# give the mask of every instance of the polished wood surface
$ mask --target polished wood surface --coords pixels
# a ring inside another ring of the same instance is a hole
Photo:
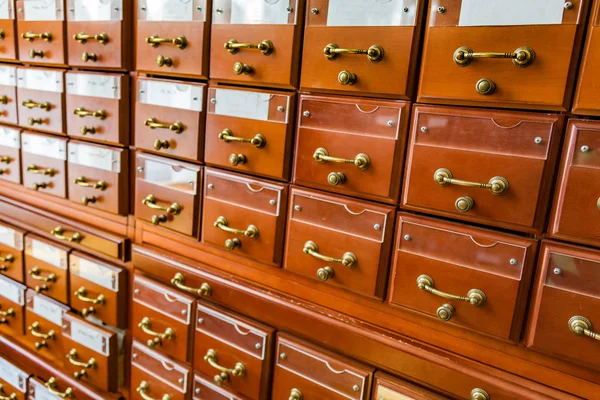
[[[41,293],[58,301],[64,304],[68,304],[69,293],[68,264],[68,254],[70,249],[67,247],[31,234],[27,234],[25,238],[25,284],[36,292]]]
[[[0,294],[0,311],[2,315],[0,318],[0,333],[13,337],[17,337],[25,335],[25,296],[26,286],[4,277],[0,276],[0,286],[4,287],[4,292]]]
[[[65,95],[62,93],[40,90],[36,90],[20,87],[17,88],[18,106],[18,115],[19,125],[26,129],[37,129],[45,132],[64,135],[64,103]],[[23,105],[23,101],[31,100],[36,103],[50,103],[50,110],[38,108],[29,108]]]
[[[444,397],[438,395],[426,389],[378,371],[375,375],[372,400],[442,400]]]
[[[24,283],[24,257],[23,259],[24,239],[25,231],[9,224],[4,223],[0,223],[0,229],[3,239],[0,243],[0,257],[4,257],[4,261],[0,262],[0,274],[18,282]]]
[[[599,87],[600,83],[596,72],[600,67],[600,1],[595,0],[589,22],[585,43],[586,43],[581,66],[572,110],[574,114],[600,116],[600,102],[598,99],[600,95]]]
[[[9,11],[6,19],[0,19],[0,28],[4,33],[4,38],[0,44],[0,59],[3,61],[15,62],[18,58],[17,49],[17,28],[14,10],[15,4],[15,0],[8,0],[7,7],[13,10],[12,13]]]
[[[22,12],[18,12],[19,9],[24,10],[23,2],[28,0],[17,0],[17,23],[19,59],[23,62],[34,64],[63,66],[67,64],[67,42],[65,22],[61,21],[48,20],[44,21],[30,21],[22,20]],[[50,33],[52,38],[49,42],[41,39],[35,39],[30,42],[25,39],[20,35],[30,32],[38,34],[43,33]],[[40,52],[41,56],[39,55],[32,56],[31,51]]]
[[[17,108],[18,108],[17,94],[17,90],[16,86],[0,85],[0,96],[6,96],[6,104],[0,104],[0,122],[9,124],[14,125],[18,124]]]

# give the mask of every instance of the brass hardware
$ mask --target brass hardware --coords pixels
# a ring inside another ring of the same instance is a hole
[[[597,202],[596,204],[598,209],[600,209],[600,197],[599,199],[598,197]]]
[[[152,129],[166,129],[178,134],[184,132],[184,126],[182,122],[177,121],[172,124],[163,124],[158,122],[156,118],[150,116],[144,123],[144,125]]]
[[[289,399],[287,400],[303,400],[303,395],[299,389],[293,388],[290,393]]]
[[[535,59],[535,53],[533,49],[525,46],[517,48],[514,52],[510,53],[496,52],[473,52],[473,50],[466,46],[462,46],[455,51],[453,57],[455,64],[462,67],[468,66],[472,61],[473,59],[480,58],[493,58],[512,59],[513,64],[518,67],[527,67],[532,64]]]
[[[80,33],[73,35],[73,39],[77,41],[82,44],[84,44],[89,40],[95,40],[99,42],[101,44],[105,45],[109,42],[109,38],[107,33],[102,33],[94,35],[90,35],[83,33],[85,32],[80,32]]]
[[[148,317],[144,317],[138,326],[143,332],[155,338],[147,341],[148,347],[153,348],[162,345],[162,340],[175,340],[175,331],[171,328],[167,328],[164,333],[155,332],[151,330],[151,322]]]
[[[103,191],[107,188],[107,185],[105,181],[101,180],[98,181],[94,183],[89,183],[85,177],[84,176],[80,176],[74,180],[74,183],[78,185],[79,186],[91,188],[96,189]]]
[[[84,302],[89,303],[96,305],[101,305],[105,304],[106,298],[105,300],[105,296],[101,294],[95,299],[90,298],[86,297],[87,293],[87,291],[85,287],[81,287],[75,291],[74,294],[78,299]]]
[[[34,126],[32,125],[39,124],[41,125],[43,122],[42,118],[34,118],[30,117],[29,119],[28,117],[28,124]]]
[[[29,53],[29,57],[32,58],[37,58],[35,57],[43,58],[44,56],[44,51],[38,50],[30,49]]]
[[[81,201],[84,206],[86,206],[91,203],[96,203],[97,200],[95,196],[89,196],[91,197],[86,196],[83,196]]]
[[[96,132],[96,131],[95,127],[88,127],[84,125],[80,129],[80,133],[85,136],[86,135],[89,133],[91,134],[95,134]]]
[[[6,38],[6,34],[4,29],[0,29],[0,40],[4,40]]]
[[[490,396],[485,390],[478,388],[476,388],[471,391],[471,395],[470,400],[490,400]]]
[[[8,97],[6,95],[2,95],[1,97],[0,95],[0,104],[6,105],[8,102]]]
[[[46,183],[42,182],[43,183],[34,183],[33,188],[34,190],[38,191],[39,189],[43,189],[47,188],[48,185]]]
[[[323,255],[318,252],[318,247],[316,243],[309,240],[304,245],[303,252],[314,257],[323,261],[330,262],[340,263],[348,268],[352,268],[357,264],[357,259],[355,255],[351,252],[347,252],[340,258],[335,258]]]
[[[455,300],[469,303],[474,306],[478,307],[484,305],[487,300],[487,298],[484,292],[478,289],[472,289],[468,292],[466,297],[451,294],[440,291],[434,288],[434,282],[432,278],[426,275],[420,275],[417,279],[417,285],[420,290],[425,291],[440,297],[451,300]]]
[[[166,66],[167,67],[171,67],[173,64],[173,62],[171,58],[160,55],[158,57],[157,55],[156,63],[158,67],[162,67]]]
[[[577,335],[582,336],[586,336],[593,339],[600,340],[600,334],[593,331],[592,323],[586,318],[581,316],[574,316],[569,320],[568,325],[570,330]]]
[[[52,394],[61,398],[74,398],[74,390],[70,387],[69,387],[64,391],[66,392],[61,392],[54,389],[57,387],[57,382],[55,378],[51,377],[45,384],[45,386],[51,394]]]
[[[210,296],[212,293],[212,289],[210,285],[206,282],[202,283],[199,289],[189,287],[184,285],[185,279],[184,274],[177,272],[170,282],[174,285],[179,289],[199,295],[206,296]]]
[[[47,342],[44,340],[40,341],[42,342],[35,342],[34,345],[36,351],[39,351],[45,347],[47,348],[48,346]]]
[[[240,49],[256,49],[260,51],[263,55],[268,56],[274,51],[274,47],[273,43],[269,40],[264,40],[258,44],[242,43],[237,42],[234,38],[224,44],[225,49],[231,54],[233,55],[238,53]]]
[[[153,215],[151,218],[151,223],[154,225],[160,225],[158,224],[163,223],[167,222],[167,217],[163,214],[159,214],[161,215]]]
[[[229,380],[229,374],[232,374],[234,376],[245,376],[246,372],[246,369],[243,363],[237,362],[232,369],[221,366],[218,363],[218,357],[216,351],[212,349],[209,349],[204,357],[204,361],[205,361],[211,366],[221,372],[221,374],[216,376],[221,379],[214,379],[218,386],[221,386],[223,382]]]
[[[322,163],[331,162],[349,164],[353,164],[360,170],[365,170],[369,168],[370,164],[370,160],[369,156],[363,153],[358,154],[354,159],[346,159],[329,156],[328,151],[324,148],[317,148],[314,153],[313,157],[317,162]]]
[[[317,274],[316,274],[318,279],[322,281],[326,281],[332,277],[334,276],[334,271],[330,266],[326,266],[326,267],[317,269]]]
[[[56,282],[57,278],[56,274],[55,273],[51,273],[46,277],[41,276],[41,270],[38,266],[34,267],[30,270],[28,272],[32,279],[40,281],[52,283]]]
[[[82,370],[78,372],[74,372],[73,375],[74,379],[79,380],[83,379],[84,377],[88,377],[87,371],[84,369],[82,369]]]
[[[236,62],[233,67],[233,72],[237,75],[247,75],[252,73],[253,71],[252,67],[248,65],[241,62]]]
[[[12,263],[14,260],[14,256],[12,254],[8,253],[6,256],[2,257],[0,255],[0,262],[7,262]]]
[[[448,169],[440,168],[434,172],[434,181],[441,186],[456,185],[477,188],[488,189],[493,195],[503,195],[508,191],[510,186],[508,181],[505,178],[498,176],[491,178],[488,183],[483,183],[473,182],[456,179],[454,179],[452,174]]]
[[[81,314],[83,317],[87,317],[87,316],[96,314],[96,311],[94,307],[91,307],[87,308],[83,308],[81,312]]]
[[[46,32],[37,34],[30,31],[21,34],[21,37],[26,40],[26,41],[31,42],[35,39],[41,39],[47,42],[51,42],[52,40],[52,35],[50,32]]]
[[[174,202],[170,206],[166,207],[155,205],[157,200],[153,194],[149,194],[142,200],[142,204],[143,204],[152,209],[157,210],[163,211],[167,212],[171,214],[178,215],[181,211],[181,207],[178,203]]]
[[[17,394],[15,393],[13,393],[8,396],[6,396],[0,395],[0,400],[17,400],[18,398]],[[0,384],[0,394],[5,394],[4,389],[2,384]],[[3,31],[4,30],[0,30],[2,33]]]
[[[471,210],[474,206],[474,201],[471,197],[467,196],[460,196],[455,202],[455,208],[460,212],[467,212]]]
[[[329,60],[335,60],[338,56],[342,54],[346,54],[361,55],[366,54],[369,61],[377,63],[383,59],[384,55],[384,51],[383,47],[378,45],[374,45],[365,50],[366,49],[349,49],[339,48],[338,44],[329,43],[324,49],[324,53],[325,57]]]
[[[83,237],[80,233],[76,232],[74,232],[72,236],[65,236],[64,234],[64,230],[61,226],[57,226],[49,233],[52,235],[56,238],[65,241],[79,243],[83,238]]]
[[[248,143],[253,145],[258,148],[263,148],[266,144],[266,138],[261,134],[257,134],[251,139],[242,138],[234,136],[232,130],[225,128],[220,134],[219,132],[218,138],[222,140],[227,143],[231,142]]]
[[[136,390],[139,395],[145,400],[158,400],[152,397],[151,397],[146,393],[150,391],[150,387],[149,385],[146,381],[142,381]],[[172,400],[171,396],[167,394],[164,394],[161,398],[160,400]]]
[[[172,44],[180,49],[184,49],[187,45],[187,40],[184,36],[180,36],[173,39],[167,38],[161,38],[157,35],[153,35],[145,39],[146,43],[150,44],[153,48],[159,47],[160,44]]]
[[[97,55],[94,53],[83,52],[81,57],[82,61],[87,63],[88,61],[95,62],[97,61]]]
[[[158,151],[162,149],[162,148],[167,149],[169,148],[169,142],[166,140],[164,140],[156,139],[153,144],[154,149]]]
[[[48,286],[45,284],[44,284],[40,286],[38,285],[36,285],[34,290],[35,290],[36,294],[37,292],[38,294],[49,290]]]
[[[14,317],[16,314],[14,308],[10,308],[6,311],[0,311],[0,316],[5,317]],[[0,324],[1,322],[5,322],[7,321],[6,318],[2,318],[2,320],[0,320]]]
[[[481,95],[490,95],[494,93],[496,89],[496,87],[495,83],[491,80],[487,78],[481,78],[476,84],[476,91]]]
[[[74,114],[78,115],[79,117],[92,116],[98,118],[102,120],[106,119],[107,115],[106,111],[104,109],[100,109],[96,111],[89,111],[82,107],[79,107],[74,110]]]
[[[328,175],[327,179],[328,183],[333,186],[336,186],[340,184],[343,184],[346,180],[345,174],[341,172],[332,172]]]
[[[29,109],[38,108],[42,109],[49,112],[51,109],[51,103],[48,102],[38,103],[30,99],[29,99],[22,102],[22,106],[29,108]]]
[[[10,156],[1,156],[0,158],[0,162],[8,164],[10,164],[10,163],[12,160]]]
[[[56,336],[56,333],[52,330],[51,330],[46,334],[39,332],[40,328],[40,326],[39,322],[35,321],[32,325],[28,327],[28,329],[34,337],[40,338],[45,340],[50,339],[54,340]]]
[[[250,238],[257,238],[259,234],[258,228],[254,225],[250,225],[244,230],[237,229],[229,227],[227,219],[223,216],[219,216],[213,225],[218,228],[226,232],[242,235],[246,236]]]
[[[228,159],[229,163],[233,166],[236,166],[240,164],[244,164],[247,162],[247,158],[245,155],[241,154],[231,154]]]
[[[338,75],[338,82],[344,86],[348,85],[352,85],[356,82],[357,78],[357,76],[353,73],[349,71],[345,70],[342,70]]]
[[[66,356],[70,364],[87,369],[96,368],[97,364],[94,358],[90,358],[87,362],[83,362],[77,361],[77,357],[78,358],[76,349],[72,348]]]
[[[241,242],[238,238],[234,238],[232,239],[227,239],[224,244],[225,248],[229,251],[231,251],[236,250],[234,249],[242,246]]]
[[[455,311],[455,308],[451,305],[446,303],[441,306],[436,310],[436,314],[439,319],[443,321],[449,321],[452,317]]]

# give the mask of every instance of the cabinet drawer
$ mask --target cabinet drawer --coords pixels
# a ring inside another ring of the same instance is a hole
[[[191,400],[191,383],[193,378],[191,368],[183,364],[149,349],[141,343],[134,340],[132,346],[131,388],[132,398],[137,399],[145,399],[152,398],[156,399],[187,400]]]
[[[0,179],[18,184],[21,184],[21,154],[20,150],[21,146],[21,132],[19,129],[15,129],[3,126],[0,126],[0,161],[3,165],[0,166]]]
[[[254,0],[236,3],[229,0],[214,0],[213,5],[213,15],[211,31],[210,79],[233,81],[245,84],[287,87],[288,88],[297,87],[299,70],[300,52],[305,0],[286,0],[279,2],[265,2]]]
[[[74,252],[69,256],[70,305],[85,317],[91,315],[109,325],[121,328],[125,328],[127,324],[126,318],[127,302],[126,284],[127,276],[125,270],[96,259],[79,252]]]
[[[66,182],[66,177],[67,167],[66,163],[67,155],[67,139],[39,134],[31,132],[24,132],[21,136],[21,162],[23,181],[24,186],[37,191],[41,191],[59,197],[66,198],[67,193]]]
[[[402,204],[405,208],[490,225],[534,233],[540,232],[544,223],[563,121],[562,116],[441,107],[417,106],[414,113],[408,152]]]
[[[205,122],[204,106],[206,94],[206,84],[191,83],[153,79],[137,79],[137,91],[135,125],[135,142],[137,148],[161,153],[194,161],[201,161],[204,150],[203,136],[199,132],[204,132]]]
[[[110,75],[98,73],[67,72],[66,77],[66,106],[65,110],[67,130],[69,136],[77,138],[85,138],[90,140],[126,146],[130,143],[129,134],[130,130],[129,119],[129,77],[125,75]]]
[[[65,8],[65,0],[54,0],[43,2],[35,0],[16,0],[17,12],[17,21],[19,60],[26,63],[62,65],[67,65],[66,48],[66,28],[64,20]]]
[[[390,280],[390,304],[415,310],[448,323],[515,341],[519,341],[524,311],[537,247],[537,241],[519,237],[437,220],[400,213],[398,217],[397,239],[393,269]]]
[[[28,391],[28,386],[29,374],[25,372],[9,361],[3,358],[0,358],[0,384],[2,388],[0,394],[12,400],[26,400]]]
[[[295,399],[368,399],[370,395],[373,369],[315,346],[283,334],[278,334],[276,350],[272,395],[272,399],[283,399],[288,397]]]
[[[531,108],[566,111],[569,106],[577,65],[576,58],[579,54],[582,34],[587,15],[589,0],[571,2],[571,8],[565,7],[565,2],[527,1],[508,8],[501,2],[490,0],[483,2],[464,2],[460,0],[431,0],[425,38],[418,101],[516,108]]]
[[[247,398],[233,393],[217,385],[207,378],[195,372],[194,376],[193,393],[194,393],[193,400],[246,400]]]
[[[137,152],[136,157],[136,174],[135,217],[150,222],[156,225],[160,225],[187,235],[197,237],[198,231],[202,182],[201,167],[161,157],[146,154]]]
[[[64,71],[60,70],[55,70],[35,68],[18,67],[17,74],[18,117],[20,126],[57,134],[63,134],[64,130]]]
[[[159,350],[184,362],[190,362],[193,349],[193,340],[194,300],[191,296],[183,295],[165,286],[140,275],[135,275],[133,283],[133,303],[131,317],[133,328],[133,338],[143,342],[150,348]]]
[[[394,208],[338,196],[334,196],[293,188],[291,194],[284,267],[289,271],[348,290],[372,297],[382,298],[388,270],[389,252],[392,242],[395,213]]]
[[[372,400],[443,400],[445,397],[437,395],[426,389],[405,381],[380,372],[375,373],[375,379]]]
[[[8,0],[0,6],[1,19],[0,20],[0,29],[3,33],[2,45],[0,48],[0,59],[8,61],[17,61],[17,31],[15,15],[15,0]]]
[[[99,145],[89,144],[83,142],[72,141],[68,142],[68,173],[70,178],[68,185],[69,200],[90,207],[117,214],[127,215],[129,206],[128,189],[129,183],[129,154],[128,150]]]
[[[4,334],[10,337],[19,337],[25,334],[24,328],[25,320],[25,293],[26,287],[21,284],[3,276],[0,276],[0,333]]]
[[[600,362],[596,356],[600,348],[600,336],[598,328],[600,324],[600,252],[593,250],[587,250],[579,247],[543,241],[539,262],[537,279],[532,299],[529,329],[525,340],[526,346],[550,355],[585,365],[587,368],[600,369]]]
[[[273,329],[222,309],[199,302],[196,312],[194,361],[194,369],[206,376],[214,376],[213,383],[253,399],[267,399],[269,394],[274,333]],[[222,372],[221,368],[227,368],[228,372]]]
[[[287,185],[274,184],[266,181],[250,179],[243,176],[230,173],[224,173],[214,169],[206,168],[203,208],[202,242],[237,253],[243,256],[272,265],[278,266],[281,262],[285,221],[285,213],[288,190]]]
[[[300,99],[294,175],[295,183],[344,194],[352,195],[395,204],[398,198],[406,139],[406,132],[409,120],[409,103],[401,102],[325,96],[313,96],[303,95]]]
[[[292,142],[295,107],[295,95],[237,88],[238,89],[209,86],[208,95],[209,101],[207,105],[208,110],[205,141],[205,152],[204,159],[206,163],[225,168],[282,180],[288,180],[291,163]]]
[[[0,223],[0,274],[22,283],[24,282],[24,263],[23,259],[24,239],[25,231],[4,223]]]
[[[25,267],[26,273],[25,284],[38,293],[42,293],[60,302],[67,304],[69,296],[68,274],[69,270],[68,258],[69,248],[55,243],[34,235],[28,234],[25,238]]]
[[[414,94],[418,61],[417,56],[421,34],[422,14],[426,2],[422,0],[365,2],[360,0],[308,0],[306,27],[304,37],[301,85],[302,89],[318,89],[339,92],[353,93],[370,96],[392,96],[398,98],[408,99]]]
[[[600,115],[600,79],[596,73],[600,68],[600,3],[596,0],[594,4],[592,14],[587,32],[586,45],[584,53],[582,57],[578,83],[573,106],[573,113],[577,114],[592,115]]]
[[[16,125],[18,123],[17,110],[17,68],[13,66],[2,65],[0,68],[0,122],[12,124]],[[7,7],[9,3],[8,1],[0,7]],[[0,29],[2,29],[2,20],[0,20]],[[0,46],[0,57],[1,55],[1,48]]]
[[[150,0],[136,0],[138,18],[136,35],[137,39],[136,48],[137,59],[136,70],[155,72],[162,74],[185,76],[208,79],[208,59],[210,27],[210,12],[211,2],[204,0],[194,0],[186,2],[158,2]]]

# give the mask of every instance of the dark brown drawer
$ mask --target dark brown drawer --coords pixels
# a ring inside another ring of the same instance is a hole
[[[65,0],[40,1],[32,0],[16,0],[19,60],[26,63],[37,64],[67,65],[66,46]]]
[[[64,134],[65,130],[64,117],[64,105],[65,101],[64,86],[64,71],[62,70],[22,67],[18,67],[17,72],[18,121],[20,126],[57,134]]]
[[[21,175],[21,154],[20,150],[21,146],[21,133],[20,129],[16,129],[3,126],[0,126],[0,179],[18,184],[22,184]]]
[[[0,275],[0,333],[4,334],[10,337],[19,337],[25,334],[24,328],[25,320],[25,296],[26,286]]]
[[[24,237],[25,231],[4,223],[0,223],[0,274],[10,278],[18,282],[24,283],[24,261],[23,257],[24,241]]]
[[[15,61],[18,59],[17,50],[17,29],[15,16],[16,12],[15,5],[15,0],[8,0],[0,6],[0,29],[3,33],[2,47],[0,45],[0,60]]]
[[[69,271],[68,256],[70,249],[63,245],[59,245],[53,242],[31,234],[28,234],[25,238],[25,269],[27,274],[25,280],[26,285],[38,293],[42,293],[64,304],[68,304],[69,295],[68,290],[69,290],[68,275]]]
[[[403,380],[399,379],[378,371],[375,375],[375,381],[373,391],[372,400],[443,400],[445,397],[440,396],[428,390]]]
[[[18,124],[18,119],[17,110],[18,106],[17,95],[17,68],[14,66],[1,65],[0,68],[0,122],[5,123],[14,124],[14,125]],[[10,1],[6,1],[1,7],[7,6]],[[2,25],[4,21],[0,19],[0,30]],[[1,55],[1,47],[0,45],[0,57]]]
[[[194,375],[193,394],[194,392],[193,400],[246,400],[247,398],[233,393],[230,391],[218,386],[211,380],[200,374],[196,373]]]
[[[34,133],[26,131],[22,133],[21,138],[22,142],[21,149],[21,166],[24,186],[37,191],[41,191],[59,197],[66,198],[67,194],[66,180],[67,172],[67,139],[58,137]]]
[[[0,358],[0,384],[2,388],[1,395],[6,397],[11,400],[26,400],[28,392],[28,381],[30,375],[9,361],[3,358]]]

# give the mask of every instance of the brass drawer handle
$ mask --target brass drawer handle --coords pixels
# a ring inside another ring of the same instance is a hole
[[[66,392],[61,392],[56,390],[57,384],[56,378],[52,377],[45,383],[45,386],[51,394],[52,394],[61,398],[74,398],[74,390],[70,387],[69,387],[64,391]]]
[[[85,125],[80,128],[80,134],[84,136],[88,134],[95,134],[96,132],[96,128],[94,127],[89,127]]]
[[[0,316],[2,316],[2,318],[0,318],[0,324],[6,324],[9,322],[7,318],[5,317],[15,317],[16,313],[14,309],[15,308],[10,308],[6,311],[0,311]]]
[[[56,335],[56,333],[52,330],[51,330],[46,334],[39,332],[40,328],[40,326],[39,322],[35,321],[32,325],[28,327],[28,329],[34,337],[40,338],[43,339],[55,339]]]
[[[44,58],[44,51],[41,50],[37,51],[39,50],[30,49],[29,53],[29,57],[33,59],[34,58],[38,57],[40,58]]]
[[[489,58],[512,59],[513,64],[518,67],[524,68],[532,64],[535,59],[535,51],[531,48],[526,46],[517,48],[514,52],[510,53],[496,52],[475,52],[467,46],[462,46],[455,51],[453,55],[454,62],[459,66],[464,67],[469,65],[473,59],[482,58]]]
[[[258,237],[259,233],[258,228],[252,224],[248,226],[245,230],[236,229],[228,226],[228,222],[226,218],[222,216],[219,216],[213,225],[218,228],[226,232],[233,233],[239,235],[243,235],[254,239]]]
[[[77,361],[78,357],[76,349],[72,348],[66,356],[70,364],[87,369],[97,368],[97,363],[95,359],[94,358],[90,358],[88,362],[83,362]]]
[[[264,40],[258,44],[244,43],[239,43],[236,39],[232,39],[224,44],[224,48],[231,54],[233,55],[239,52],[240,49],[255,49],[259,50],[262,54],[266,56],[270,55],[274,51],[274,47],[273,43],[269,40]]]
[[[10,156],[0,156],[0,162],[4,163],[9,164],[13,161],[12,160]]]
[[[84,118],[82,117],[90,116],[98,118],[102,120],[106,119],[107,115],[106,111],[104,109],[100,109],[96,111],[89,111],[82,107],[79,107],[75,109],[73,113],[78,116]]]
[[[290,393],[289,399],[287,400],[303,400],[303,395],[299,389],[293,388]]]
[[[1,255],[0,258],[0,262],[6,262],[11,263],[13,262],[15,258],[13,254],[7,253],[7,255],[2,257]]]
[[[187,45],[187,40],[184,36],[180,36],[172,39],[170,38],[162,38],[156,35],[151,36],[146,38],[146,43],[150,44],[151,46],[155,48],[160,46],[160,44],[172,44],[180,49],[184,49]]]
[[[157,200],[153,194],[149,194],[142,200],[142,204],[143,204],[152,209],[157,210],[164,211],[176,215],[180,214],[182,208],[178,203],[174,202],[170,206],[166,207],[160,206],[156,204]]]
[[[43,124],[43,119],[41,118],[35,118],[32,117],[28,118],[28,124],[32,126],[36,124],[40,125]]]
[[[354,253],[350,252],[346,252],[341,258],[337,258],[331,257],[318,253],[318,247],[316,243],[312,241],[307,241],[304,245],[303,252],[314,257],[323,261],[339,263],[343,265],[348,268],[352,268],[357,264],[357,259]]]
[[[368,60],[375,63],[379,62],[383,59],[384,55],[384,50],[382,46],[378,45],[373,45],[366,49],[352,49],[340,48],[337,44],[329,43],[324,49],[324,53],[325,57],[329,60],[333,60],[337,58],[340,54],[357,55],[367,55]]]
[[[97,62],[98,58],[98,56],[94,53],[83,52],[81,57],[82,61],[86,63],[90,61],[93,62]]]
[[[469,303],[474,306],[480,306],[484,305],[487,300],[487,298],[484,292],[478,289],[473,289],[469,290],[467,296],[460,296],[447,293],[438,290],[434,288],[434,282],[432,278],[426,275],[420,275],[417,279],[417,285],[420,290],[425,291],[443,298],[447,299],[460,301]]]
[[[101,305],[105,304],[106,299],[104,295],[101,294],[95,299],[90,298],[86,297],[87,293],[87,291],[85,287],[81,287],[75,291],[74,294],[78,299],[84,302],[89,303],[96,305]]]
[[[6,34],[4,29],[0,29],[0,40],[4,40],[6,38]]]
[[[107,188],[107,185],[105,181],[101,180],[97,181],[98,182],[92,183],[88,182],[86,178],[82,176],[75,179],[74,183],[78,185],[78,186],[91,188],[96,189],[103,191]]]
[[[313,157],[317,162],[322,163],[330,162],[348,164],[353,164],[360,170],[367,170],[369,167],[371,162],[369,156],[363,153],[358,154],[354,159],[346,159],[329,156],[328,151],[324,148],[317,148],[314,153]]]
[[[145,400],[158,400],[150,396],[146,393],[151,389],[149,385],[146,381],[142,381],[139,386],[136,390],[139,395]],[[160,400],[172,400],[171,396],[167,394],[164,394],[161,398]]]
[[[573,316],[568,323],[569,329],[575,334],[579,336],[586,336],[596,340],[600,340],[600,334],[593,331],[592,323],[587,318],[580,316]]]
[[[138,326],[143,332],[155,338],[147,341],[147,346],[151,348],[162,345],[162,340],[171,340],[171,341],[175,339],[175,331],[171,328],[167,328],[164,333],[154,332],[156,331],[151,330],[151,326],[152,326],[150,318],[144,317]]]
[[[214,381],[218,386],[222,386],[224,382],[228,380],[230,376],[227,374],[231,374],[234,376],[245,376],[246,372],[246,369],[243,363],[239,362],[235,364],[234,368],[230,369],[219,365],[216,351],[212,349],[209,349],[204,357],[204,361],[205,361],[211,366],[221,372],[214,377]]]
[[[109,38],[107,33],[102,33],[94,35],[85,34],[84,32],[80,32],[80,33],[73,35],[73,39],[77,41],[82,44],[84,44],[89,40],[95,40],[99,42],[101,44],[105,45],[109,42]]]
[[[153,129],[166,129],[178,134],[184,132],[184,126],[182,122],[177,121],[172,124],[163,124],[158,122],[156,118],[150,116],[144,123],[144,125]]]
[[[241,62],[236,62],[233,67],[233,72],[237,75],[248,75],[252,73],[253,72],[253,68],[249,65]]]
[[[357,78],[356,74],[350,71],[346,70],[342,70],[338,75],[338,82],[342,85],[346,86],[348,85],[352,85],[356,82]]]
[[[22,106],[29,108],[29,109],[38,108],[42,109],[46,111],[50,111],[51,107],[51,103],[47,102],[38,103],[30,99],[29,99],[22,102]]]
[[[91,197],[85,196],[83,196],[81,200],[81,203],[85,206],[86,206],[91,203],[96,203],[97,200],[95,196],[89,196]]]
[[[30,42],[34,41],[34,39],[41,39],[47,42],[51,42],[52,40],[52,35],[50,32],[38,33],[34,33],[30,31],[21,34],[21,37],[27,41]]]
[[[2,95],[1,97],[0,95],[0,104],[6,105],[8,102],[8,97],[6,95]]]
[[[47,277],[41,276],[41,269],[38,267],[33,267],[32,269],[28,271],[28,273],[31,277],[32,279],[45,282],[51,283],[56,282],[57,278],[56,274],[54,273],[50,273]]]
[[[242,138],[234,136],[231,130],[226,128],[220,134],[219,132],[218,138],[222,140],[226,143],[234,142],[245,143],[249,143],[253,145],[258,148],[263,148],[266,144],[266,138],[261,134],[256,134],[252,139]]]
[[[201,284],[200,288],[195,288],[189,287],[184,285],[185,279],[184,274],[177,272],[170,282],[181,290],[193,293],[197,295],[206,296],[210,296],[212,293],[212,288],[208,283],[204,282]]]
[[[471,391],[470,400],[490,400],[491,398],[489,394],[484,390],[479,388],[476,388]]]
[[[83,237],[80,233],[76,232],[74,232],[72,236],[65,236],[64,234],[64,230],[62,227],[58,226],[51,231],[50,230],[50,234],[56,238],[65,241],[79,243],[83,238]]]
[[[44,182],[40,182],[42,183],[34,183],[33,185],[33,189],[37,191],[40,189],[46,189],[48,186],[48,184]]]
[[[441,186],[456,185],[477,188],[488,189],[493,195],[503,195],[508,191],[510,186],[508,181],[504,177],[498,176],[491,178],[488,183],[482,183],[466,181],[464,180],[454,179],[452,173],[448,169],[440,168],[434,172],[434,181]]]
[[[8,396],[1,395],[5,393],[4,390],[3,386],[4,385],[0,384],[0,400],[17,400],[18,397],[16,393],[13,392],[13,393]]]
[[[158,151],[164,148],[164,149],[168,149],[170,146],[168,141],[166,140],[164,140],[156,139],[153,144],[154,149]]]
[[[240,240],[237,238],[232,238],[234,239],[229,239],[225,240],[224,245],[225,248],[229,251],[233,251],[237,248],[241,248],[242,244]]]
[[[229,164],[233,166],[241,165],[246,164],[247,160],[247,157],[243,154],[238,154],[232,153],[228,158]]]

